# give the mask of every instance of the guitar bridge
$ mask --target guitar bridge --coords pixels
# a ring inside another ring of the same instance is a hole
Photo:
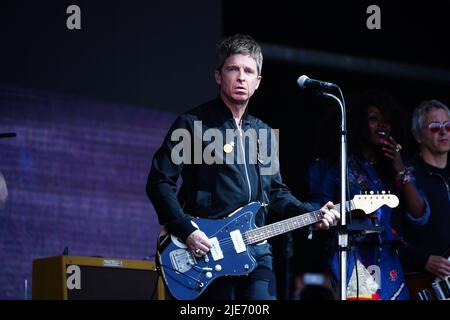
[[[173,269],[179,272],[183,273],[191,269],[192,267],[195,263],[195,261],[192,255],[188,250],[184,249],[176,249],[178,250],[174,250],[169,253],[170,259]]]

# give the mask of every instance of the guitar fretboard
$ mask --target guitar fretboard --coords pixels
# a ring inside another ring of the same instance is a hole
[[[274,223],[258,228],[248,231],[244,233],[244,242],[248,245],[260,242],[267,239],[281,234],[295,230],[299,228],[313,224],[320,221],[323,217],[323,213],[319,210],[314,211],[297,216],[278,222]],[[349,208],[354,208],[353,201],[347,201],[347,211],[352,210]],[[336,204],[333,208],[339,212],[340,212],[340,204]]]

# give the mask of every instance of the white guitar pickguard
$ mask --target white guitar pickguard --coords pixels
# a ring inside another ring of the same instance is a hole
[[[178,247],[181,248],[185,248],[183,249],[187,248],[187,247],[180,239],[175,236],[171,234],[171,239],[174,244]]]

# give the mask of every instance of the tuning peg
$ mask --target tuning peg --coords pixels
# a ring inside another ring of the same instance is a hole
[[[386,191],[383,190],[382,193],[383,195],[386,194]]]

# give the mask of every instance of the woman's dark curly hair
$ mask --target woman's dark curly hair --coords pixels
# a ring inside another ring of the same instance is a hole
[[[362,154],[361,145],[366,143],[370,143],[369,138],[369,134],[368,107],[371,106],[377,107],[387,123],[388,121],[391,126],[391,134],[396,141],[403,145],[405,142],[406,132],[405,124],[408,123],[402,110],[390,95],[381,91],[370,90],[351,95],[348,100],[347,105],[347,123],[349,146],[349,151],[358,155]]]
[[[366,143],[370,143],[369,138],[368,106],[373,106],[377,107],[383,116],[391,125],[391,134],[398,143],[405,147],[406,136],[407,132],[405,126],[408,122],[404,112],[390,95],[384,92],[375,90],[368,90],[361,92],[353,93],[346,98],[347,116],[348,148],[348,153],[362,156],[362,144]],[[337,161],[339,156],[340,146],[339,134],[340,128],[340,113],[338,108],[329,108],[325,117],[318,129],[318,133],[316,137],[316,148],[315,153],[316,157],[325,158],[333,161]]]

